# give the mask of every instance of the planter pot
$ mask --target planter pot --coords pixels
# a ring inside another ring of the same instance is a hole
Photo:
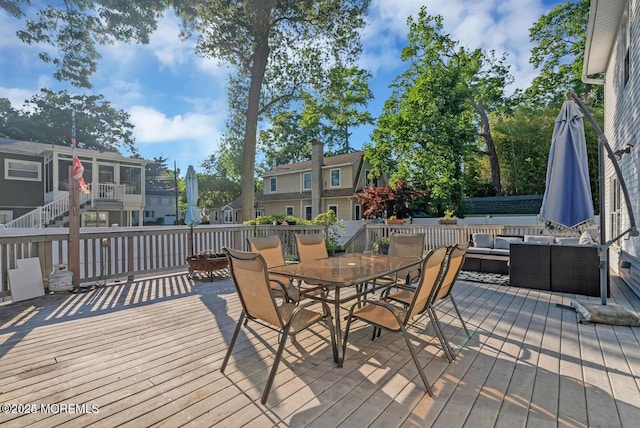
[[[380,254],[388,254],[389,244],[376,244],[377,248],[377,252]]]
[[[448,219],[442,218],[438,220],[439,225],[440,224],[447,225],[453,225],[457,224],[457,219]]]
[[[393,220],[389,219],[386,219],[385,222],[385,224],[392,225],[402,225],[404,224],[404,220],[402,219]]]

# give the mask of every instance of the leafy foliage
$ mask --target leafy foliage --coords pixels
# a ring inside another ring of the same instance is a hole
[[[462,202],[462,161],[471,154],[476,135],[473,110],[470,109],[471,89],[466,82],[465,55],[462,50],[456,50],[456,45],[442,29],[442,16],[429,16],[423,6],[416,21],[409,17],[409,45],[402,50],[402,59],[409,62],[409,69],[394,81],[392,94],[385,104],[372,138],[376,145],[366,147],[366,158],[373,165],[372,174],[379,176],[388,175],[391,180],[400,179],[421,185],[430,190],[430,198],[438,212],[450,207],[460,213]]]
[[[408,217],[411,213],[412,205],[415,199],[428,194],[423,190],[418,190],[413,186],[411,186],[402,180],[398,180],[393,188],[388,185],[384,187],[376,187],[372,185],[363,189],[360,193],[355,194],[359,204],[363,207],[363,218],[367,218],[371,219],[378,218],[384,218],[385,216],[394,217],[400,219]]]
[[[41,89],[41,92],[25,102],[22,110],[14,110],[7,99],[0,99],[0,134],[10,138],[66,146],[71,146],[70,138],[72,110],[76,112],[76,125],[77,147],[105,151],[118,151],[123,148],[135,155],[137,152],[132,134],[133,125],[129,122],[129,114],[122,110],[116,110],[100,95],[72,95],[66,91],[54,92],[49,89]]]
[[[530,39],[536,45],[532,48],[530,61],[536,68],[540,68],[540,75],[535,78],[530,87],[526,91],[524,101],[544,106],[558,103],[562,101],[567,91],[571,90],[586,97],[592,98],[592,102],[601,106],[603,99],[603,86],[585,86],[581,79],[588,22],[590,0],[572,0],[560,4],[538,20],[530,30]]]
[[[18,31],[18,37],[24,42],[32,45],[41,44],[51,46],[55,49],[44,49],[39,55],[42,60],[55,66],[54,78],[63,81],[68,81],[76,87],[91,88],[90,77],[97,69],[97,64],[101,56],[97,50],[97,45],[114,43],[115,41],[148,43],[150,33],[156,29],[156,24],[166,6],[166,2],[158,0],[99,0],[91,2],[84,0],[69,0],[48,4],[38,11],[36,17],[25,19],[27,10],[31,2],[24,0],[8,0],[0,2],[0,6],[17,18],[24,20],[25,25],[23,30]]]

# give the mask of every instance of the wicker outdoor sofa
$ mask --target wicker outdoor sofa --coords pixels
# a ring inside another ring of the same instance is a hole
[[[514,236],[495,236],[488,234],[473,234],[467,251],[463,270],[509,275],[509,284],[513,286],[594,296],[600,296],[599,261],[596,245],[579,245],[579,237],[560,237],[536,235]]]

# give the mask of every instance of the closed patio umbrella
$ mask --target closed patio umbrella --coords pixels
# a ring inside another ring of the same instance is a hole
[[[187,207],[185,217],[185,224],[190,226],[190,241],[191,255],[194,255],[193,232],[193,226],[199,224],[201,220],[201,216],[197,206],[198,196],[198,182],[196,173],[192,165],[189,165],[185,178]]]
[[[546,187],[540,212],[540,219],[551,227],[573,229],[593,223],[594,211],[590,183],[584,126],[581,111],[573,100],[565,101],[555,122],[548,162],[546,181]]]

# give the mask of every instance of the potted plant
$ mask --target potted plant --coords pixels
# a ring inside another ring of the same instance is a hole
[[[398,219],[397,216],[393,215],[387,219],[385,220],[385,224],[393,224],[400,225],[404,224],[404,220],[402,219]]]
[[[344,249],[339,244],[326,240],[326,244],[327,252],[329,256],[332,256],[338,253],[344,252]]]
[[[383,236],[375,241],[373,245],[374,252],[380,254],[387,254],[388,252],[389,245],[390,241],[388,237]]]
[[[454,211],[450,209],[446,209],[443,217],[438,220],[439,224],[457,224],[457,218]]]
[[[341,220],[339,220],[333,210],[329,210],[325,213],[321,213],[313,219],[312,223],[314,224],[323,226],[325,234],[327,251],[339,252],[342,247],[338,244],[338,240],[346,229]]]

